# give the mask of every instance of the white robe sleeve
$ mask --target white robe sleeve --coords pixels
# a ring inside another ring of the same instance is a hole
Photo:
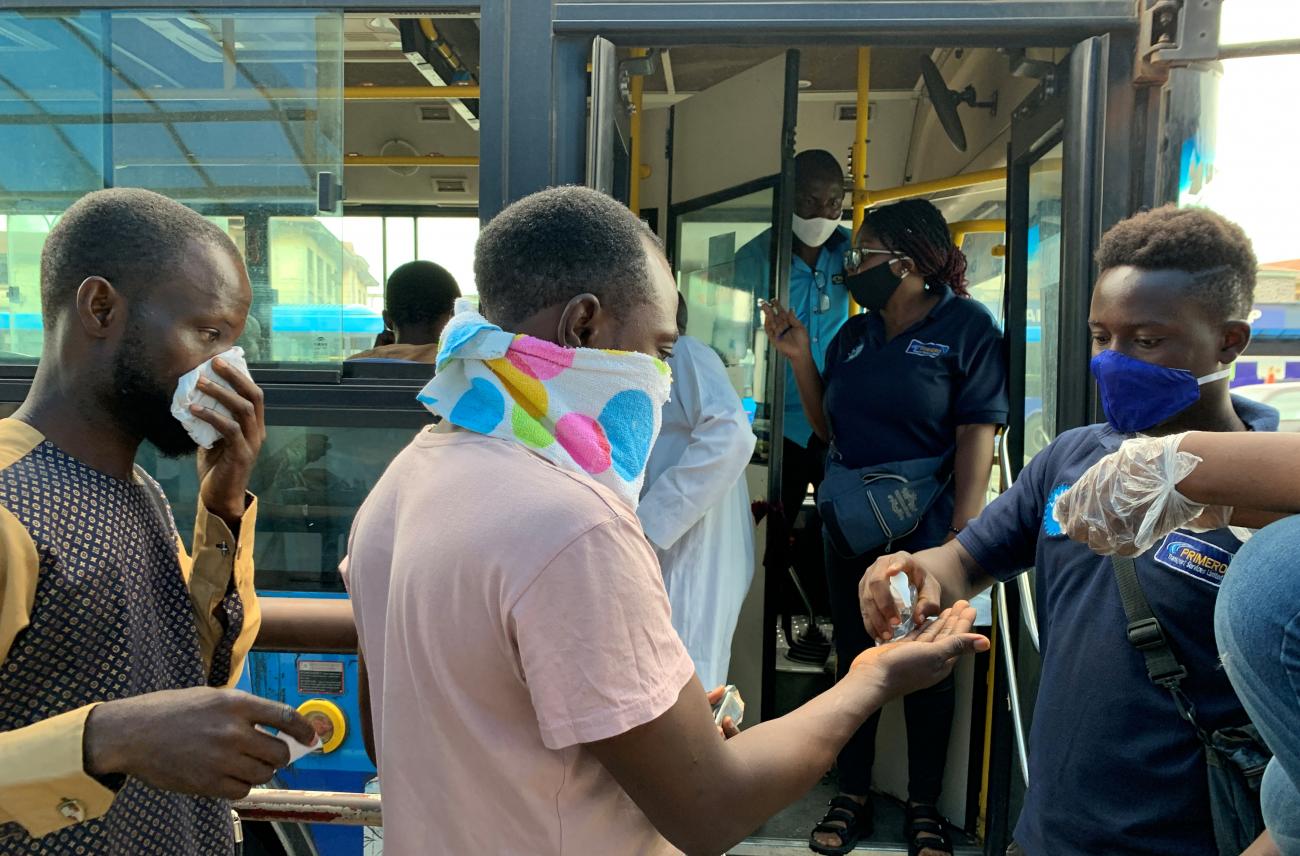
[[[637,510],[646,535],[658,549],[667,550],[719,502],[743,475],[752,455],[756,440],[738,396],[732,387],[720,358],[708,346],[682,338],[674,362],[672,394],[683,406],[692,427],[688,445],[678,461],[663,472],[647,489]]]

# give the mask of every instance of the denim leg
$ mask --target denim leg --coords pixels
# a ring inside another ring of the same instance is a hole
[[[1262,797],[1264,817],[1271,834],[1283,854],[1300,854],[1300,760],[1300,560],[1300,517],[1291,517],[1262,529],[1241,548],[1228,570],[1216,604],[1215,632],[1224,667],[1242,703],[1275,757],[1265,776]]]

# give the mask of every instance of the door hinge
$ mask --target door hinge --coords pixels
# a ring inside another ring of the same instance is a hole
[[[1141,7],[1139,33],[1134,81],[1140,84],[1159,84],[1165,82],[1170,67],[1217,60],[1222,0],[1139,0]]]

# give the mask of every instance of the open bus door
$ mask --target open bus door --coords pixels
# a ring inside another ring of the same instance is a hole
[[[1168,172],[1169,141],[1163,138],[1171,114],[1179,133],[1200,124],[1186,111],[1169,112],[1170,104],[1199,105],[1205,96],[1201,78],[1194,86],[1196,95],[1176,102],[1146,87],[1135,69],[1143,54],[1136,40],[1111,34],[1079,42],[1060,64],[1035,70],[1041,84],[1014,110],[1008,154],[1006,332],[1010,355],[1011,416],[1003,466],[1007,484],[1060,432],[1096,420],[1098,405],[1088,369],[1091,345],[1085,329],[1096,271],[1092,256],[1104,231],[1145,204],[1164,201],[1158,176]],[[988,739],[989,757],[983,823],[986,854],[1002,854],[1011,838],[1028,782],[1029,733],[1041,666],[1032,569],[1012,584],[996,587],[995,674]]]
[[[752,420],[759,441],[747,476],[753,500],[780,496],[781,417],[784,368],[764,337],[757,299],[784,299],[788,290],[793,204],[793,137],[798,81],[798,52],[789,51],[696,94],[673,108],[668,130],[669,159],[667,237],[668,255],[690,312],[687,333],[717,350]],[[623,127],[629,111],[620,80],[627,70],[616,61],[613,46],[597,37],[592,54],[592,101],[589,115],[587,183],[627,202],[625,180],[631,173]],[[758,567],[736,630],[729,678],[750,701],[746,725],[772,714],[773,698],[772,676],[775,661],[773,580],[765,576],[762,559],[768,531],[765,520],[756,532]],[[763,266],[737,264],[737,255],[753,241],[761,242]]]
[[[775,505],[780,496],[785,364],[766,340],[757,301],[778,299],[787,304],[792,245],[794,127],[797,104],[799,52],[791,50],[699,93],[673,108],[670,126],[668,242],[670,259],[690,315],[687,333],[718,350],[750,417],[759,442],[747,473],[751,498]],[[750,723],[774,716],[776,647],[772,630],[777,618],[777,594],[786,568],[765,560],[784,554],[775,541],[786,537],[784,525],[774,525],[770,512],[755,533],[756,572],[733,639],[729,681],[741,688],[753,702]]]

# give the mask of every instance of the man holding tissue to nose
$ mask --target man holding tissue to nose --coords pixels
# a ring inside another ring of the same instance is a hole
[[[234,848],[229,804],[289,760],[285,735],[311,743],[312,727],[290,707],[232,690],[261,619],[253,588],[252,547],[255,504],[245,487],[265,434],[262,397],[232,346],[242,333],[251,301],[251,288],[236,248],[222,231],[191,210],[147,190],[117,189],[91,193],[68,209],[47,238],[40,265],[45,348],[29,396],[12,418],[0,420],[0,851],[30,854],[229,854]],[[154,480],[133,465],[138,448],[146,440],[170,457],[199,452],[200,502],[191,552],[181,546],[166,498]]]

